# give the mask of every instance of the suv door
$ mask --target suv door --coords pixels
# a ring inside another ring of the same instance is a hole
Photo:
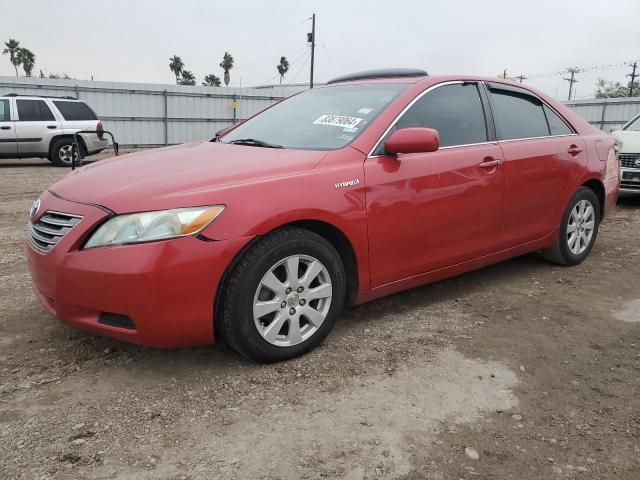
[[[62,127],[45,101],[41,99],[24,99],[16,98],[16,104],[17,118],[15,123],[16,129],[16,136],[18,144],[18,154],[21,156],[38,156],[45,157],[48,153],[51,135]]]
[[[11,109],[11,103],[9,99],[0,99],[0,157],[10,158],[16,156],[17,150],[15,126],[12,120]]]
[[[587,156],[584,142],[561,116],[540,99],[526,90],[508,85],[489,83],[489,97],[495,123],[497,138],[503,152],[505,162],[504,169],[506,179],[503,223],[502,246],[508,248],[541,239],[552,232],[559,224],[567,202],[586,166]]]
[[[476,258],[495,251],[500,228],[503,199],[504,177],[501,165],[502,153],[495,140],[492,124],[487,122],[486,97],[476,82],[448,82],[431,88],[421,94],[401,115],[365,163],[366,194],[370,256],[371,282],[374,287]],[[439,131],[441,147],[437,152],[391,155],[384,152],[384,140],[396,129],[416,126],[433,128]]]

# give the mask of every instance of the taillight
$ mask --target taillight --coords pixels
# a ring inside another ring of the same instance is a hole
[[[100,140],[103,140],[104,136],[104,129],[103,122],[101,121],[99,121],[96,128],[97,135]]]

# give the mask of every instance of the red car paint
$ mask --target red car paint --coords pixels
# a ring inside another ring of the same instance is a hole
[[[551,247],[557,235],[562,215],[575,190],[589,182],[604,189],[604,216],[615,206],[619,184],[619,172],[612,139],[540,92],[529,89],[562,114],[579,135],[493,142],[397,156],[368,156],[390,124],[419,93],[442,82],[460,80],[511,83],[474,77],[440,77],[372,79],[362,83],[381,82],[405,83],[409,86],[347,147],[332,151],[272,149],[204,142],[131,154],[87,166],[68,174],[40,197],[41,206],[32,223],[48,210],[80,215],[84,217],[49,253],[42,254],[27,241],[26,250],[35,293],[45,308],[62,322],[125,341],[149,346],[174,347],[213,343],[215,303],[223,276],[253,238],[294,222],[311,222],[340,231],[349,242],[356,260],[357,274],[350,280],[355,289],[354,304],[461,273],[531,251]],[[226,211],[197,237],[83,250],[81,245],[109,215],[214,204],[226,204]],[[128,315],[135,321],[135,331],[97,323],[101,311]],[[358,178],[359,182],[347,188],[336,188],[336,183]]]

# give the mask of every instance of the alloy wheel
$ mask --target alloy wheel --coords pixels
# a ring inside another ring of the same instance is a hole
[[[593,237],[595,229],[595,211],[592,204],[589,200],[580,200],[573,208],[569,217],[566,233],[567,233],[567,244],[570,251],[575,255],[581,255],[589,246]]]

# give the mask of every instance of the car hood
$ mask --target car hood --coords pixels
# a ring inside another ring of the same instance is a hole
[[[103,206],[118,213],[153,210],[220,203],[225,201],[214,192],[236,185],[264,181],[269,179],[300,174],[311,169],[326,155],[327,151],[310,151],[278,149],[207,142],[199,142],[179,146],[148,150],[100,161],[75,170],[49,188],[52,193],[67,200]]]
[[[620,153],[640,153],[640,131],[617,130],[610,134],[621,144],[621,148]]]

